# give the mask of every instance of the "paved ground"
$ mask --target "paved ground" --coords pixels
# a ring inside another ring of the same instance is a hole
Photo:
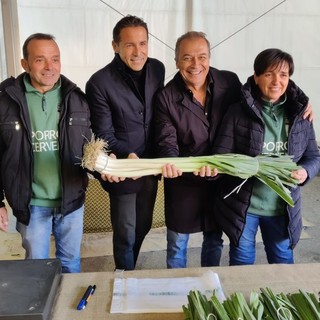
[[[311,263],[320,262],[320,214],[319,210],[320,194],[320,178],[318,175],[314,180],[302,189],[303,197],[303,211],[304,229],[302,237],[295,250],[295,263]],[[166,250],[152,250],[152,248],[148,251],[142,252],[139,257],[136,269],[153,269],[166,268],[165,260],[166,256]],[[89,271],[114,271],[113,255],[107,255],[105,256],[88,257],[82,259],[82,268],[84,272]],[[200,266],[200,246],[196,246],[188,249],[188,267],[196,267]],[[257,249],[257,258],[256,263],[261,264],[266,263],[265,255],[262,242],[258,240]],[[228,265],[228,245],[225,245],[222,258],[221,265]],[[160,235],[162,241],[164,241],[164,235]],[[198,242],[200,243],[201,238],[199,237]]]

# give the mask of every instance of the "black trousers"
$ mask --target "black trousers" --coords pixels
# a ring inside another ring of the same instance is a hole
[[[144,180],[143,186],[139,192],[137,193],[121,195],[110,195],[110,205],[111,221],[113,229],[113,252],[116,269],[125,270],[133,270],[135,267],[142,243],[145,237],[150,230],[152,225],[153,212],[158,188],[158,178],[153,176],[148,176],[143,178]]]

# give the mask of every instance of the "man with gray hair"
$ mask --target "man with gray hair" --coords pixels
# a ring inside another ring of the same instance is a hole
[[[179,71],[160,93],[157,97],[155,113],[156,141],[159,157],[184,157],[209,155],[216,131],[228,105],[239,101],[241,84],[236,74],[228,71],[223,71],[210,67],[210,44],[204,33],[192,31],[181,36],[176,42],[175,55],[176,65]],[[185,173],[174,179],[164,179],[165,202],[165,218],[167,229],[167,268],[179,268],[186,267],[187,261],[187,247],[190,233],[204,231],[204,219],[209,211],[211,184],[209,180],[189,173]],[[201,257],[201,266],[207,266],[219,265],[222,249],[222,231],[218,230],[204,234]],[[171,177],[171,171],[165,177]]]

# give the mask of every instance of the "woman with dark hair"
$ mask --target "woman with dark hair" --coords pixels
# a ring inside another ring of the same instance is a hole
[[[254,177],[245,182],[239,192],[229,193],[242,182],[239,178],[228,176],[222,176],[215,181],[218,194],[214,205],[213,216],[230,239],[230,265],[253,264],[255,260],[256,233],[260,227],[268,263],[294,263],[293,250],[300,238],[302,227],[300,186],[311,180],[319,171],[320,158],[312,122],[302,117],[307,107],[308,98],[296,85],[290,78],[294,71],[294,64],[291,55],[278,49],[271,48],[260,52],[254,62],[254,75],[250,76],[242,88],[242,97],[241,102],[231,106],[226,114],[214,144],[213,153],[237,153],[255,156],[260,154],[281,155],[286,154],[291,155],[293,160],[302,168],[292,172],[292,176],[299,181],[299,186],[291,190],[291,195],[294,201],[294,206],[290,207],[274,192],[267,186]],[[206,225],[209,230],[211,225]]]

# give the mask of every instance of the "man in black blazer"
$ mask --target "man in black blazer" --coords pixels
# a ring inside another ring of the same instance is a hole
[[[155,155],[152,123],[154,104],[154,94],[163,87],[165,70],[163,65],[160,61],[148,57],[148,31],[147,24],[140,18],[133,16],[126,16],[117,23],[113,30],[113,40],[112,44],[115,54],[114,60],[91,76],[86,85],[86,92],[90,108],[93,133],[108,143],[108,149],[118,158],[151,158]],[[111,219],[113,230],[113,250],[116,269],[133,270],[135,266],[142,242],[151,228],[153,211],[158,185],[158,178],[154,176],[123,180],[112,176],[104,176],[100,179],[102,187],[109,193]]]

